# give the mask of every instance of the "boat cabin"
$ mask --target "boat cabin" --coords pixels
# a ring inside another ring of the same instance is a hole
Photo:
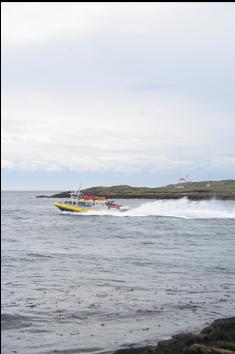
[[[110,206],[114,205],[114,201],[110,200],[106,200],[102,199],[103,200],[89,199],[79,199],[77,200],[69,200],[64,202],[63,204],[68,205],[70,205],[82,207],[88,207],[101,206],[105,206],[112,207]]]

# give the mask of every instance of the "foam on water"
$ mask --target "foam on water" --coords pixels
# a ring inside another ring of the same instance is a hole
[[[123,217],[158,216],[173,217],[195,219],[211,219],[215,218],[228,219],[228,218],[233,219],[235,218],[235,207],[231,205],[226,206],[217,200],[198,201],[194,201],[188,200],[187,197],[175,200],[161,200],[146,202],[139,206],[134,208],[131,208],[127,211],[123,211],[121,212],[116,210],[112,211],[111,210],[103,211],[92,211],[85,213],[68,213],[74,215],[99,216],[114,216]]]

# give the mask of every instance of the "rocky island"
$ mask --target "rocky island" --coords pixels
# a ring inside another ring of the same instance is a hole
[[[173,184],[161,187],[156,187],[152,188],[148,187],[134,187],[127,185],[117,185],[109,187],[100,186],[83,189],[81,192],[85,194],[94,194],[97,196],[104,196],[108,198],[123,199],[141,198],[146,199],[176,199],[186,197],[191,200],[206,200],[210,199],[229,200],[235,200],[235,180],[223,180],[221,181],[211,181],[193,182]],[[38,197],[61,198],[66,198],[70,197],[70,191],[66,191],[48,196],[38,196]]]

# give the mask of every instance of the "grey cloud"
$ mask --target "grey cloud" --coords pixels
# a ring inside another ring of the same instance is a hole
[[[55,31],[54,36],[46,36],[42,39],[10,46],[4,44],[2,70],[2,86],[6,97],[4,113],[5,126],[10,135],[27,133],[32,139],[12,145],[7,161],[15,161],[17,165],[34,168],[37,164],[32,162],[37,157],[40,162],[40,134],[48,141],[48,150],[52,151],[53,159],[43,163],[38,163],[38,168],[47,168],[52,160],[55,168],[88,168],[95,152],[102,152],[103,158],[97,156],[97,164],[93,167],[112,170],[122,159],[122,154],[127,157],[122,166],[123,170],[142,168],[155,163],[164,168],[173,164],[172,152],[181,146],[189,148],[185,155],[185,160],[198,161],[194,149],[200,148],[202,157],[207,146],[212,145],[220,146],[224,157],[234,146],[235,125],[234,118],[235,109],[233,96],[235,82],[234,65],[235,59],[234,36],[235,30],[234,19],[235,7],[228,5],[199,5],[181,5],[173,11],[170,7],[161,5],[162,18],[157,17],[158,7],[145,5],[141,13],[141,8],[121,7],[110,12],[110,18],[96,19],[99,25],[94,30]],[[30,146],[32,150],[25,161],[21,163],[19,151],[27,154]],[[75,139],[76,133],[80,143],[69,145],[66,141]],[[60,150],[53,141],[62,143]],[[227,159],[226,164],[231,163],[231,159]],[[84,159],[76,156],[80,153]]]

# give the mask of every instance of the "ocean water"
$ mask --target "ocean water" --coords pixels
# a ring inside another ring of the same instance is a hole
[[[132,200],[119,201],[124,205],[128,205],[131,209],[126,212],[99,212],[82,215],[61,212],[51,204],[56,200],[35,198],[40,192],[2,192],[2,353],[42,354],[109,353],[117,349],[134,345],[154,344],[159,340],[168,338],[172,335],[184,331],[197,331],[217,318],[235,316],[235,201],[207,201],[193,202],[186,199],[162,201]]]

